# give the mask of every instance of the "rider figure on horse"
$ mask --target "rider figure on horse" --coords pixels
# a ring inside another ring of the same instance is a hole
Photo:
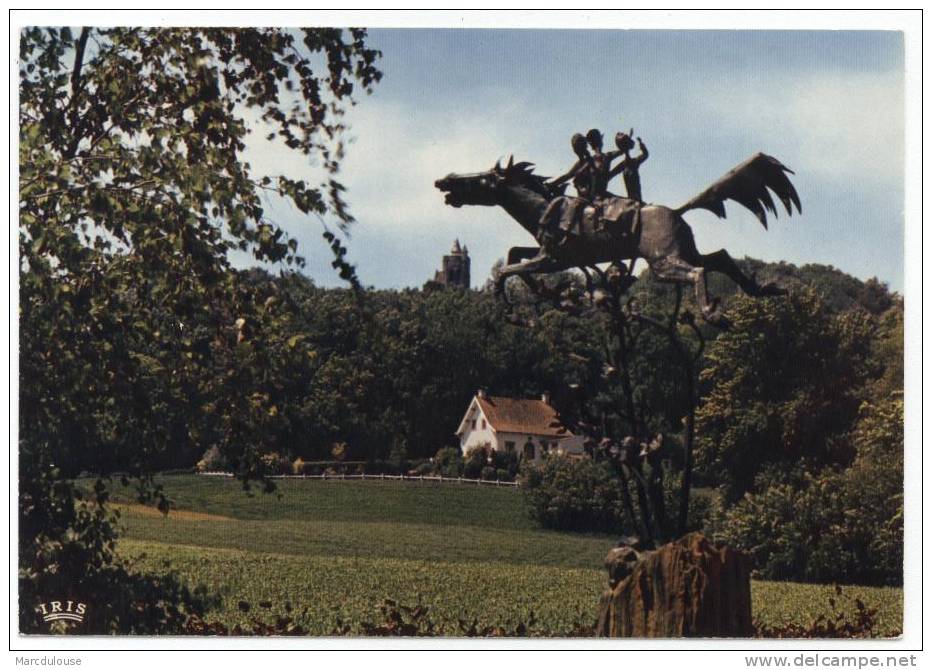
[[[551,180],[548,185],[555,189],[571,179],[579,197],[560,196],[553,198],[541,218],[540,232],[538,241],[546,251],[550,251],[564,239],[568,229],[574,228],[581,215],[581,211],[591,198],[594,184],[594,169],[593,156],[589,153],[586,137],[576,132],[571,139],[571,146],[578,160],[565,174]],[[561,229],[560,222],[565,222],[566,229]]]
[[[579,133],[575,133],[571,139],[571,146],[577,159],[573,166],[564,174],[549,181],[549,185],[554,188],[558,187],[573,178],[574,185],[581,184],[584,188],[588,188],[585,182],[591,180],[591,176],[593,164],[593,158],[588,149],[586,137]]]
[[[629,153],[634,146],[630,133],[618,132],[615,137],[617,150],[603,153],[603,135],[598,129],[590,129],[584,137],[577,132],[571,139],[571,146],[578,159],[568,172],[550,181],[550,187],[557,187],[572,179],[578,197],[562,196],[553,199],[541,217],[539,241],[546,252],[550,252],[564,240],[568,234],[578,230],[585,208],[592,206],[596,208],[595,218],[599,218],[599,202],[613,195],[608,192],[608,184],[615,175],[622,174],[629,198],[640,204],[642,199],[638,169],[649,155],[642,140],[637,138],[641,154],[635,158]],[[612,168],[612,162],[620,157],[621,161]],[[631,224],[632,233],[636,226]]]
[[[590,129],[585,136],[592,151],[591,159],[590,180],[591,184],[590,199],[595,202],[610,195],[608,191],[608,184],[611,178],[611,162],[623,153],[621,150],[603,153],[603,135],[598,129]]]
[[[609,181],[617,175],[622,174],[628,198],[638,201],[643,202],[640,179],[638,170],[640,166],[649,156],[647,149],[640,137],[636,137],[640,153],[638,157],[631,156],[630,152],[634,147],[634,142],[631,137],[631,129],[628,133],[620,132],[616,133],[615,140],[618,152],[611,152],[613,156],[623,156],[622,160],[613,168],[609,171],[608,176]]]
[[[638,171],[640,166],[649,156],[647,149],[639,136],[637,140],[640,156],[631,156],[630,152],[635,146],[630,134],[633,131],[616,133],[615,139],[617,150],[603,153],[603,134],[597,129],[590,129],[586,134],[585,139],[578,133],[573,136],[571,143],[578,159],[571,169],[565,174],[551,181],[551,186],[558,186],[572,178],[579,197],[594,203],[613,194],[608,192],[609,181],[619,174],[622,174],[628,198],[642,202],[640,180]],[[619,157],[623,159],[612,168],[612,163]]]

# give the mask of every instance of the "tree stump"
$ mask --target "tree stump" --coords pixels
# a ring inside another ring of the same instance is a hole
[[[700,533],[691,533],[654,551],[640,552],[631,541],[612,549],[604,562],[609,573],[609,587],[604,593],[600,602],[597,634],[604,637],[674,638],[681,637],[749,637],[753,634],[751,618],[750,565],[745,554],[728,547],[715,547]]]

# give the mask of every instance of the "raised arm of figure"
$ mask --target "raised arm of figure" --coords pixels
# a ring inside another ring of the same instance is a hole
[[[635,159],[637,161],[637,165],[639,165],[645,161],[649,156],[649,154],[646,146],[640,137],[637,137],[638,147],[640,151],[640,155]]]

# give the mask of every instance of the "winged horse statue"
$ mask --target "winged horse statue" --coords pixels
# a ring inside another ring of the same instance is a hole
[[[771,190],[791,216],[794,208],[801,214],[800,198],[786,174],[794,174],[778,160],[763,153],[758,153],[731,170],[709,187],[676,209],[608,194],[595,202],[584,201],[577,221],[566,221],[567,213],[578,209],[555,207],[557,198],[569,200],[560,189],[554,189],[544,177],[534,174],[532,163],[510,161],[503,167],[499,162],[489,171],[469,174],[451,174],[435,182],[436,188],[445,193],[445,203],[457,208],[466,205],[500,206],[538,240],[546,239],[546,221],[555,210],[563,237],[557,244],[528,247],[512,247],[498,280],[499,291],[509,277],[557,272],[573,268],[643,258],[659,280],[693,286],[702,317],[712,325],[726,326],[727,322],[718,309],[718,300],[709,298],[706,285],[707,272],[722,272],[736,282],[745,293],[752,296],[784,295],[787,291],[771,283],[760,285],[755,278],[745,275],[725,249],[702,255],[697,249],[691,228],[681,216],[692,209],[706,209],[725,219],[725,200],[733,200],[753,212],[766,229],[768,211],[776,217],[777,210]]]

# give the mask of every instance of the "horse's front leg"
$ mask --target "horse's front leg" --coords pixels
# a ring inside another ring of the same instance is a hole
[[[528,247],[519,246],[521,247],[513,247],[509,250],[506,261],[507,265],[516,265],[524,261],[535,258],[541,254],[541,250],[540,246]]]
[[[516,263],[507,264],[499,270],[495,283],[495,291],[496,295],[504,295],[504,285],[510,277],[520,275],[529,275],[553,272],[564,269],[558,262],[547,254],[543,250],[539,250],[538,254],[534,257],[528,260]]]

